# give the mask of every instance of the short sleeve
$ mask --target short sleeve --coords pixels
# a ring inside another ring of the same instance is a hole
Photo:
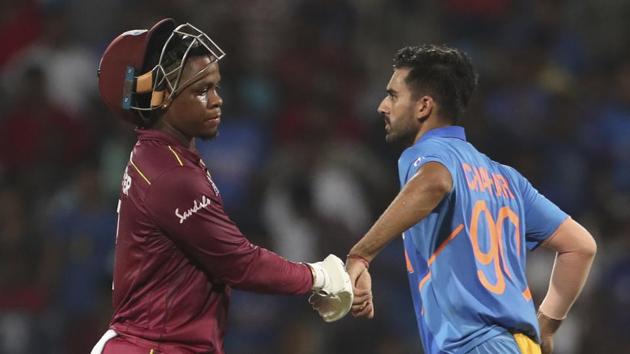
[[[304,293],[311,289],[312,282],[310,271],[306,266],[288,261],[274,253],[250,243],[224,211],[221,200],[215,193],[208,178],[197,169],[186,167],[178,167],[164,173],[152,182],[145,201],[145,205],[149,213],[165,235],[171,239],[182,251],[205,271],[213,280],[246,290],[275,293]]]
[[[424,164],[431,162],[437,162],[447,168],[454,182],[457,171],[456,166],[456,162],[453,157],[449,153],[447,147],[433,141],[427,141],[406,151],[403,155],[407,155],[400,161],[406,161],[407,166],[398,166],[406,170],[405,181],[407,181],[413,177]]]
[[[532,250],[536,248],[553,234],[558,228],[569,216],[552,202],[534,188],[531,183],[521,176],[522,180],[522,194],[525,213],[525,224],[526,240],[528,249]]]

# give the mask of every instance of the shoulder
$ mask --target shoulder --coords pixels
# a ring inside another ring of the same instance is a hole
[[[417,143],[403,152],[399,160],[399,171],[401,182],[407,180],[419,170],[424,165],[430,162],[436,162],[444,166],[452,176],[457,176],[458,156],[455,152],[456,147],[450,146],[454,143],[445,139],[439,139],[428,139]]]
[[[439,144],[434,141],[436,139],[430,139],[423,141],[419,142],[404,150],[400,157],[400,161],[404,161],[412,163],[421,156],[433,154],[439,151]]]
[[[189,171],[191,168],[184,163],[184,159],[177,153],[176,148],[161,142],[155,141],[138,141],[134,147],[130,155],[129,163],[150,182],[154,181],[167,172],[176,174],[178,170]]]
[[[452,155],[454,151],[459,151],[468,150],[474,147],[465,141],[453,138],[447,138],[436,137],[419,142],[411,148],[414,152],[418,154],[441,155]]]
[[[176,194],[187,194],[203,192],[208,192],[209,182],[204,173],[198,168],[191,166],[187,166],[173,165],[175,166],[164,167],[159,173],[155,175],[151,187],[151,191],[169,195]]]
[[[399,164],[418,166],[429,161],[434,161],[451,162],[457,159],[458,154],[455,152],[462,148],[454,145],[456,144],[448,139],[433,138],[422,141],[406,149],[401,155],[399,162]]]
[[[516,187],[520,188],[524,185],[529,184],[529,182],[526,177],[525,177],[515,168],[509,165],[504,164],[491,160],[500,169],[501,173],[509,179],[514,183],[516,183]]]
[[[189,206],[194,204],[215,205],[223,205],[217,190],[213,188],[210,181],[201,170],[190,166],[177,166],[165,170],[155,178],[147,190],[146,199],[149,209],[154,211],[162,208],[173,209],[177,207]]]
[[[195,218],[196,222],[186,223],[191,227],[201,227],[199,222],[211,217],[227,218],[222,206],[221,198],[213,189],[209,181],[201,170],[192,166],[177,166],[166,170],[156,178],[148,188],[146,193],[145,206],[151,218],[159,225],[169,231],[169,235],[178,234],[182,229],[174,229],[176,225],[181,225],[190,218],[196,215],[202,216],[206,219]]]

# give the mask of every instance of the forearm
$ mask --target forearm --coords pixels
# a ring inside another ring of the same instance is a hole
[[[539,309],[542,313],[551,318],[559,320],[564,319],[575,301],[581,292],[587,278],[596,253],[596,244],[589,232],[572,219],[567,219],[558,229],[556,233],[543,245],[556,251],[557,253],[552,273],[548,291]]]
[[[428,215],[433,208],[431,208],[420,201],[414,200],[414,195],[405,195],[401,193],[384,212],[361,240],[351,249],[350,254],[355,254],[360,255],[370,261],[390,242],[395,238]]]
[[[289,261],[270,251],[263,248],[257,248],[255,252],[249,256],[245,255],[236,262],[241,264],[236,266],[235,269],[242,269],[238,272],[229,272],[224,275],[224,279],[235,288],[250,291],[262,293],[289,294],[296,295],[307,294],[313,286],[313,276],[310,267],[305,264],[293,262]]]
[[[428,169],[422,168],[405,186],[363,238],[351,249],[350,253],[363,257],[370,261],[391,241],[403,232],[422,220],[436,207],[452,187],[452,181],[449,173],[443,166],[436,163],[428,163]]]
[[[571,252],[557,253],[548,291],[543,301],[540,306],[540,311],[547,316],[554,319],[560,320],[565,318],[573,304],[581,292],[588,276],[594,257],[594,253],[581,253],[576,250]]]

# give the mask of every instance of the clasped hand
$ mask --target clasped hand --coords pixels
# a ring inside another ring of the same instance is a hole
[[[374,306],[373,302],[371,277],[367,267],[362,261],[352,258],[348,258],[346,262],[346,271],[348,272],[353,288],[354,299],[352,305],[351,312],[354,317],[365,317],[371,320],[374,316]]]
[[[345,266],[341,260],[335,255],[330,255],[320,262],[308,264],[313,272],[314,285],[312,294],[309,298],[309,302],[312,306],[326,322],[333,322],[343,318],[350,310],[355,317],[374,318],[374,308],[372,300],[370,275],[365,264],[349,258]]]

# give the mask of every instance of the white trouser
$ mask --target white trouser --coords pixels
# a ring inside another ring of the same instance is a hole
[[[108,329],[96,344],[93,348],[90,354],[101,354],[104,348],[106,343],[111,339],[118,335],[117,334],[114,330],[110,329]]]

